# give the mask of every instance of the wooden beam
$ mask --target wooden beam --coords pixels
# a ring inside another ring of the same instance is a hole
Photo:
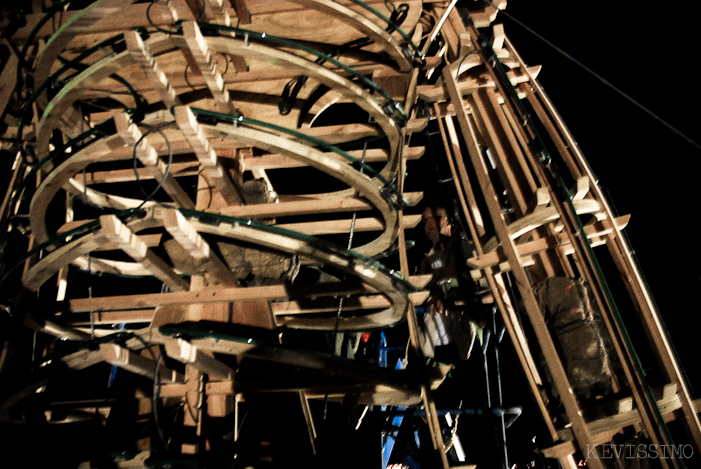
[[[383,225],[377,218],[357,218],[354,223],[352,219],[333,220],[329,220],[313,222],[307,222],[284,224],[277,225],[278,227],[315,236],[321,235],[345,233],[350,232],[351,226],[354,225],[354,231],[359,232],[378,231],[383,229]],[[421,220],[421,214],[416,215],[408,215],[404,216],[403,225],[403,229],[411,229],[416,227]]]
[[[122,310],[127,314],[137,315],[139,311],[128,311],[140,308],[155,308],[161,306],[229,302],[258,299],[275,300],[284,300],[290,298],[303,298],[377,293],[375,289],[356,281],[347,281],[343,283],[339,282],[305,285],[274,285],[240,288],[212,288],[195,291],[187,291],[149,294],[115,296],[67,300],[68,312],[89,312],[118,311]],[[424,289],[432,275],[409,276],[408,280],[418,289]]]
[[[202,76],[213,97],[217,111],[233,114],[235,109],[230,99],[229,93],[225,87],[223,79],[221,74],[218,70],[208,46],[199,28],[195,22],[189,21],[182,23],[183,35],[190,51],[194,59],[194,63],[198,71]]]
[[[208,244],[181,213],[176,210],[170,210],[164,212],[163,222],[166,229],[171,235],[184,249],[190,256],[198,261],[203,263],[208,275],[222,283],[228,285],[237,285],[238,283],[236,278],[224,262],[212,252]]]
[[[524,262],[524,265],[532,265],[526,258],[543,251],[550,249],[558,248],[563,250],[567,254],[573,253],[569,238],[565,233],[558,235],[527,242],[516,245],[519,253]],[[498,265],[507,261],[506,257],[501,250],[497,249],[479,256],[473,257],[467,260],[468,267],[481,270]],[[612,230],[604,228],[600,223],[585,226],[586,236],[596,242],[596,238],[609,234]],[[629,222],[631,216],[628,215],[616,218],[616,223],[619,229],[623,229]],[[606,242],[602,240],[600,244]]]
[[[138,32],[132,30],[124,33],[127,49],[135,62],[139,64],[147,79],[153,88],[158,94],[166,107],[169,108],[181,104],[173,88],[170,84],[165,74],[156,62],[141,38]]]
[[[152,360],[137,354],[130,350],[113,343],[104,343],[99,345],[99,349],[103,360],[110,364],[114,365],[153,380],[156,375],[156,363]],[[183,378],[181,374],[169,369],[165,366],[161,364],[159,372],[159,379],[166,382],[182,382]]]
[[[339,308],[339,300],[336,298],[323,298],[310,301],[306,300],[280,301],[272,303],[273,314],[279,319],[283,316],[304,315],[337,311]],[[383,308],[389,307],[390,303],[385,296],[377,294],[351,297],[346,297],[343,302],[342,307],[343,311],[352,311]],[[431,292],[427,291],[408,294],[412,302],[417,305],[423,304]]]
[[[173,269],[154,253],[124,224],[115,215],[104,215],[100,217],[101,230],[105,237],[114,243],[129,256],[137,262],[142,264],[145,268],[151,272],[165,284],[173,290],[187,290],[189,286],[188,282],[176,274]]]
[[[190,343],[180,338],[165,340],[165,346],[168,356],[183,363],[188,364],[196,368],[201,372],[225,380],[232,380],[236,373],[233,369],[209,355]]]
[[[195,205],[187,194],[177,181],[172,174],[168,173],[166,163],[160,159],[155,149],[150,145],[148,137],[144,137],[136,125],[130,122],[126,113],[121,113],[115,116],[114,120],[118,131],[129,144],[135,149],[136,155],[147,171],[151,173],[152,177],[160,181],[163,188],[180,207],[194,209]]]
[[[211,146],[196,118],[194,114],[189,107],[183,106],[175,107],[175,115],[176,123],[187,140],[201,165],[210,179],[217,189],[224,200],[229,205],[239,205],[243,204],[243,200],[239,190],[234,184],[232,180],[226,171],[219,162],[216,152]]]

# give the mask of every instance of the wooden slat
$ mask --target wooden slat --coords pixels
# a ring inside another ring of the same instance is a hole
[[[456,114],[474,166],[476,170],[481,189],[485,196],[488,210],[494,223],[498,238],[508,258],[527,313],[542,349],[566,410],[572,419],[572,424],[579,444],[583,446],[591,443],[591,435],[582,418],[574,392],[568,383],[568,379],[544,320],[536,299],[530,287],[530,281],[522,264],[501,208],[498,197],[492,184],[489,179],[488,170],[479,149],[474,127],[462,106],[462,99],[456,80],[449,68],[445,68],[442,75],[451,99],[456,108]],[[597,469],[604,469],[598,459],[592,459],[592,468]]]
[[[566,234],[559,234],[559,235],[517,244],[518,253],[522,258],[525,265],[533,265],[526,258],[543,251],[556,248],[562,249],[565,254],[573,254],[569,239]],[[501,250],[497,249],[479,256],[471,258],[467,260],[467,264],[472,268],[480,270],[495,266],[499,264],[508,261]],[[609,234],[612,230],[604,228],[599,222],[598,224],[585,226],[585,231],[588,237],[593,240],[592,245],[599,245],[605,243],[605,240],[598,241],[595,239]],[[628,215],[616,218],[616,223],[619,229],[623,229],[629,222],[631,216]]]
[[[156,363],[152,360],[141,356],[127,349],[116,344],[108,343],[99,345],[99,349],[102,356],[103,360],[110,364],[123,368],[129,371],[146,377],[153,380],[156,375]],[[183,376],[161,364],[159,375],[160,380],[170,382],[183,382]]]
[[[123,310],[126,315],[138,315],[137,308],[155,308],[161,306],[229,302],[258,299],[275,300],[284,300],[290,298],[303,298],[376,293],[374,288],[352,281],[347,281],[309,285],[275,285],[240,288],[213,288],[196,291],[187,291],[149,294],[129,295],[79,299],[71,299],[67,301],[69,312],[91,312],[116,311]],[[408,278],[417,289],[425,288],[432,275],[409,276]]]
[[[299,300],[291,301],[280,301],[272,303],[273,314],[280,319],[281,316],[303,315],[332,312],[339,310],[339,303],[338,299],[324,298],[312,301]],[[354,311],[381,308],[385,308],[390,305],[389,301],[382,295],[365,295],[354,297],[346,297],[343,302],[342,307],[342,311]],[[431,292],[425,291],[423,292],[411,293],[409,296],[413,303],[418,305],[423,304]]]
[[[350,232],[351,226],[354,226],[354,231],[358,232],[377,231],[382,230],[383,226],[381,222],[374,218],[357,218],[354,223],[352,219],[330,220],[314,222],[308,222],[285,224],[277,225],[280,227],[289,230],[316,236],[323,235],[345,233]],[[403,229],[408,229],[415,228],[421,220],[421,214],[417,215],[408,215],[404,217],[403,224]]]
[[[177,339],[166,340],[165,345],[166,351],[169,357],[173,358],[183,363],[189,364],[198,369],[201,373],[205,373],[218,378],[231,381],[237,372],[220,361],[208,355],[190,343],[182,339],[176,338]]]
[[[183,34],[190,52],[194,58],[194,62],[197,70],[202,76],[213,97],[217,111],[233,114],[236,111],[230,99],[229,93],[225,87],[221,73],[218,71],[208,46],[199,28],[195,22],[188,22],[182,23]]]

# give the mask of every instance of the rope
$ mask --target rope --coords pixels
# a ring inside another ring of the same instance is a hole
[[[572,62],[630,103],[664,126],[698,150],[701,150],[701,145],[645,106],[617,87],[608,80],[580,61],[575,58],[531,28],[505,11],[501,10],[502,14],[521,27],[529,33],[550,47],[566,59]],[[480,0],[495,8],[498,7],[488,0]]]

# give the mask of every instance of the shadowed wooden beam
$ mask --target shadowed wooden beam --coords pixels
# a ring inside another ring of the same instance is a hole
[[[240,288],[213,288],[195,291],[188,291],[161,293],[77,299],[67,300],[68,311],[75,313],[82,312],[124,311],[124,315],[131,315],[132,320],[138,316],[138,308],[155,308],[160,306],[171,305],[228,302],[259,299],[276,300],[283,300],[291,298],[305,298],[331,296],[367,294],[377,293],[376,289],[356,281],[347,281],[342,283],[338,282],[307,285],[283,285],[285,284]],[[432,275],[409,276],[408,280],[418,289],[425,288]]]
[[[237,372],[220,361],[207,354],[189,342],[182,339],[177,338],[165,341],[165,346],[168,356],[183,363],[189,364],[197,368],[200,372],[208,374],[224,380],[231,380]]]

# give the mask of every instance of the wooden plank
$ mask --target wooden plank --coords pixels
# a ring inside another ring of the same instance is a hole
[[[221,213],[228,216],[244,218],[276,218],[285,216],[314,215],[328,213],[351,212],[372,210],[373,206],[364,199],[352,197],[339,197],[311,198],[290,196],[288,201],[283,200],[275,204],[258,204],[242,206],[227,207],[222,209]],[[404,197],[408,200],[411,206],[415,206],[422,198],[423,193],[403,193]]]
[[[610,442],[613,435],[619,433],[623,428],[638,424],[641,420],[638,409],[634,408],[629,410],[621,412],[591,421],[587,424],[592,434],[593,444],[599,445]],[[565,429],[561,432],[562,442],[542,450],[545,457],[549,457],[558,458],[569,454],[573,454],[576,450],[573,443],[573,437],[572,433],[569,429]],[[657,404],[665,420],[673,419],[673,412],[682,407],[680,396],[673,392],[671,396],[666,393],[663,395],[657,394]],[[627,398],[626,403],[631,406],[633,398]],[[675,389],[676,385],[670,385]],[[696,410],[698,413],[698,406]]]
[[[152,308],[168,305],[179,305],[209,303],[225,303],[252,299],[283,300],[290,298],[303,298],[360,294],[377,293],[374,288],[355,281],[346,281],[320,284],[304,285],[274,285],[240,288],[212,288],[195,291],[188,291],[148,294],[115,296],[67,300],[68,312],[95,312],[124,310],[126,314],[137,314],[137,311],[128,312],[140,308]],[[424,288],[432,275],[420,275],[407,278],[419,289]]]
[[[0,116],[4,114],[7,106],[17,83],[17,70],[19,59],[7,40],[3,38],[4,39],[0,39],[0,45],[7,51],[8,55],[5,60],[4,66],[0,75]]]
[[[176,338],[165,341],[165,346],[168,356],[182,362],[190,365],[196,368],[201,372],[221,379],[228,380],[232,380],[237,372],[220,361],[208,355],[190,343],[182,339]]]
[[[208,46],[199,28],[195,22],[186,21],[181,25],[184,37],[190,52],[194,58],[194,63],[198,71],[202,76],[213,97],[217,111],[233,114],[235,112],[235,108],[231,102],[229,93],[225,87],[221,73],[218,71]]]
[[[173,88],[170,84],[164,72],[159,66],[137,31],[126,31],[124,35],[126,42],[128,51],[131,55],[134,61],[141,66],[142,71],[153,88],[158,94],[166,107],[170,108],[181,104]]]
[[[522,258],[524,264],[531,265],[526,258],[548,249],[560,248],[567,254],[573,253],[569,239],[565,233],[558,235],[518,244],[517,247],[519,254]],[[479,256],[468,259],[467,263],[471,268],[480,270],[495,266],[508,261],[501,250],[497,249]],[[611,230],[606,228],[600,223],[584,226],[588,238],[593,239],[609,234]],[[616,219],[617,226],[622,230],[628,223],[631,217],[627,215]],[[606,243],[603,239],[600,244]]]
[[[361,232],[378,231],[383,229],[383,224],[375,218],[359,218],[355,219],[329,220],[314,222],[311,221],[307,222],[283,224],[277,225],[281,228],[315,236],[332,234],[349,233],[353,224],[355,232]],[[411,229],[416,227],[421,220],[421,214],[416,215],[408,215],[404,217],[403,226],[404,229]]]
[[[272,303],[273,314],[280,320],[282,316],[304,315],[333,312],[339,310],[339,300],[332,298],[321,298],[310,301],[305,300],[283,301],[279,301]],[[345,297],[342,306],[342,311],[354,311],[389,307],[390,303],[384,295],[365,295],[361,296]],[[413,303],[418,305],[423,304],[431,292],[427,291],[408,294]]]
[[[244,157],[242,165],[244,169],[285,169],[305,166],[298,161],[281,154],[271,153],[263,155]],[[353,150],[347,152],[356,159],[364,159],[365,163],[382,162],[386,162],[388,158],[387,151],[383,149],[369,149],[365,150]],[[409,160],[415,160],[423,156],[426,147],[407,147],[403,153],[403,157]],[[351,163],[347,159],[343,158],[332,152],[325,152],[326,155],[333,156],[337,156],[339,161],[349,164]]]
[[[335,1],[323,0],[289,0],[295,3],[300,4],[325,13],[332,17],[340,20],[345,24],[356,29],[366,36],[373,40],[376,45],[380,45],[385,52],[395,61],[399,70],[403,72],[407,72],[411,70],[412,64],[404,54],[402,46],[395,38],[384,30],[385,29],[364,15],[370,13],[365,11],[361,14]]]
[[[156,363],[152,360],[139,355],[130,350],[113,343],[104,343],[99,345],[99,349],[102,356],[103,360],[110,364],[114,365],[153,380],[156,375]],[[162,365],[160,366],[159,379],[165,382],[183,382],[182,375]]]
[[[579,411],[579,406],[572,388],[568,383],[568,379],[544,320],[536,299],[530,287],[530,281],[523,267],[511,234],[501,209],[498,197],[488,175],[488,171],[479,148],[474,127],[464,110],[462,104],[462,97],[458,89],[457,82],[449,68],[445,68],[442,75],[451,99],[456,107],[456,115],[483,193],[499,240],[504,248],[512,269],[524,306],[534,330],[568,415],[572,420],[573,429],[581,446],[591,444],[591,436]],[[604,469],[598,459],[592,459],[592,468],[597,469]],[[472,29],[472,34],[476,37],[477,33]]]

